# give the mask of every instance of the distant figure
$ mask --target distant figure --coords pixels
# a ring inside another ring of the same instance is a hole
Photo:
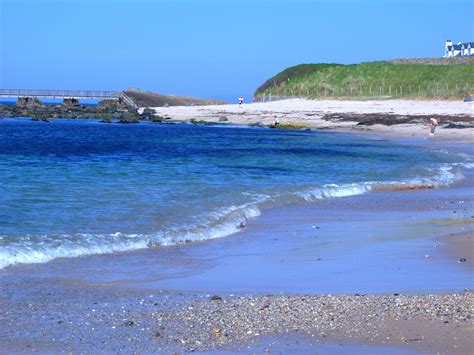
[[[238,100],[239,102],[239,106],[240,108],[243,102],[243,98],[241,95]]]
[[[274,122],[275,127],[276,126],[280,124],[280,122],[278,118],[276,118]]]
[[[430,136],[434,136],[435,130],[438,124],[438,122],[436,118],[432,117],[429,119],[430,131]]]

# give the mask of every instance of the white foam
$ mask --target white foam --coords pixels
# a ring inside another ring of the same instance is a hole
[[[87,234],[40,236],[34,236],[28,235],[18,239],[14,242],[0,248],[0,269],[12,265],[24,263],[44,263],[58,258],[71,257],[77,257],[86,255],[103,254],[128,251],[163,245],[163,246],[183,243],[194,242],[224,237],[238,232],[245,226],[247,219],[259,216],[261,212],[255,203],[250,203],[239,206],[231,206],[209,214],[204,222],[195,226],[185,226],[151,234],[126,234],[118,232],[109,234]],[[8,236],[1,236],[5,245]]]
[[[371,186],[366,184],[347,184],[343,185],[329,184],[319,188],[310,189],[305,191],[295,193],[306,201],[310,202],[331,198],[345,197],[349,196],[360,195],[368,192],[371,190]]]

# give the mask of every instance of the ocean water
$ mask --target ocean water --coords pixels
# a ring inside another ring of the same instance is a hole
[[[419,188],[436,188],[450,185],[462,179],[462,167],[472,167],[472,157],[433,150],[417,146],[398,145],[391,142],[346,134],[252,128],[146,124],[131,125],[105,124],[90,121],[58,120],[50,124],[25,120],[1,120],[0,129],[0,268],[20,263],[41,263],[60,257],[72,257],[100,253],[108,253],[204,240],[232,235],[242,229],[249,218],[255,218],[271,207],[294,204],[321,203],[326,199],[369,193],[374,190],[389,190]]]

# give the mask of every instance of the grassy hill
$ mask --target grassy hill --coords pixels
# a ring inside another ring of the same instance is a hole
[[[381,62],[370,62],[350,65],[334,64],[303,64],[288,68],[268,80],[256,90],[255,96],[300,96],[313,98],[324,97],[356,97],[360,98],[383,97],[462,98],[474,94],[474,64],[453,65],[433,64],[416,64],[409,61],[404,63]]]

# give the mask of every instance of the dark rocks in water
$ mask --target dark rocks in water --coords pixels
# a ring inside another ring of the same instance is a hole
[[[65,108],[76,108],[81,106],[79,100],[72,98],[65,98],[61,106]]]
[[[207,125],[209,126],[218,124],[215,122],[211,122],[203,120],[198,120],[193,118],[188,121],[194,125],[198,124],[203,125]]]
[[[210,297],[210,300],[213,301],[218,301],[223,300],[221,299],[223,298],[218,295],[214,295]]]
[[[39,121],[43,122],[50,123],[51,121],[48,116],[43,115],[39,114],[37,114],[33,116],[31,120],[39,122]]]
[[[164,120],[169,119],[162,116],[157,115],[154,109],[148,107],[143,110],[143,111],[140,115],[140,119],[145,120],[146,120],[157,123],[163,122]]]
[[[118,100],[103,100],[98,103],[96,109],[99,111],[105,112],[112,113],[119,111],[128,111],[128,107],[125,103],[121,102]]]
[[[131,116],[133,117],[123,117],[119,119],[118,123],[126,124],[133,123],[139,123],[140,121],[138,117],[137,117]]]
[[[131,327],[135,325],[134,321],[128,321],[124,323],[126,324],[125,325],[129,327]]]
[[[153,122],[158,123],[163,122],[163,121],[165,118],[161,116],[154,116],[152,117],[151,117],[150,121]]]
[[[43,107],[46,105],[40,101],[36,98],[24,97],[19,97],[17,101],[15,105],[15,106],[19,107],[28,108],[34,108]]]
[[[465,262],[468,260],[465,258],[460,258],[458,262],[463,263],[461,262]]]

